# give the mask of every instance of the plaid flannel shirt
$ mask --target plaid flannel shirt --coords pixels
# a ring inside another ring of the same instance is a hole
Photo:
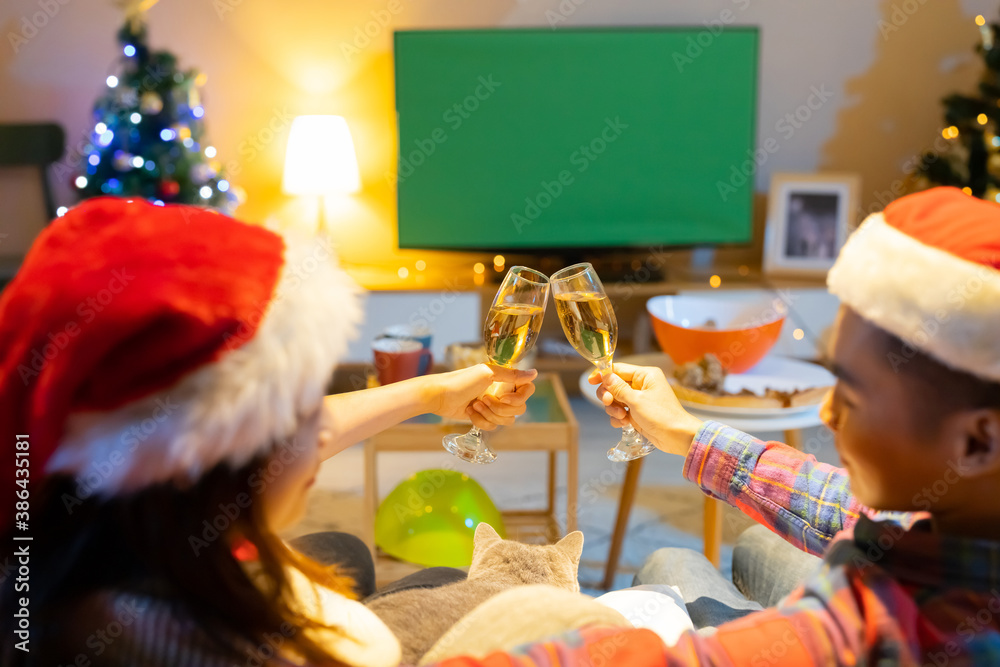
[[[1000,665],[1000,542],[947,536],[932,532],[926,513],[877,513],[859,504],[851,494],[846,472],[778,442],[765,442],[716,422],[707,422],[700,428],[684,466],[684,475],[710,495],[734,505],[799,548],[824,557],[823,567],[777,606],[720,626],[711,637],[686,632],[674,647],[664,648],[650,631],[586,630],[480,660],[461,658],[444,661],[442,667],[531,667],[627,665],[633,667],[676,665],[914,665],[929,666]]]

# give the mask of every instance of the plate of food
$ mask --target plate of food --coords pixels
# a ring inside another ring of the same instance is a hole
[[[767,356],[747,372],[736,374],[726,373],[712,355],[678,366],[664,353],[625,356],[617,361],[636,365],[657,366],[663,369],[681,403],[690,410],[707,415],[758,417],[784,417],[815,410],[837,379],[822,366],[800,360],[776,355]]]
[[[688,408],[706,413],[748,416],[783,416],[814,409],[823,399],[837,379],[822,366],[795,359],[774,355],[767,356],[747,372],[736,374],[726,374],[708,354],[704,359],[676,367],[669,377],[679,400]]]

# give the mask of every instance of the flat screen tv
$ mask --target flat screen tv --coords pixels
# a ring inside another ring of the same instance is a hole
[[[701,26],[691,28],[509,29],[400,31],[394,35],[395,88],[399,143],[397,171],[389,177],[397,184],[399,245],[403,248],[532,251],[746,243],[751,240],[753,179],[744,175],[754,156],[759,31],[753,27],[728,27],[717,34]]]

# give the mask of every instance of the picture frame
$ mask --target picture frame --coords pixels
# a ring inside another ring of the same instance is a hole
[[[858,201],[860,188],[860,175],[853,173],[776,173],[772,175],[768,201],[768,212],[763,253],[763,272],[767,275],[790,275],[824,277],[834,263],[849,234],[857,224]]]

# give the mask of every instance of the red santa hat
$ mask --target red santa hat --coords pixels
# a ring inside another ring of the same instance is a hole
[[[1000,382],[1000,204],[974,198],[953,187],[940,187],[898,199],[879,213],[869,216],[847,242],[828,277],[829,290],[861,316],[950,367],[995,382]]]
[[[293,433],[301,417],[318,407],[337,360],[343,355],[360,316],[359,289],[336,265],[329,247],[320,238],[288,238],[210,211],[184,206],[154,206],[142,200],[102,198],[85,202],[53,222],[38,237],[13,281],[0,296],[0,428],[7,450],[13,450],[15,437],[27,436],[32,484],[43,475],[60,474],[76,477],[81,495],[116,496],[164,482],[188,483],[221,462],[238,467]],[[15,453],[8,451],[0,459],[0,521],[14,509]]]

